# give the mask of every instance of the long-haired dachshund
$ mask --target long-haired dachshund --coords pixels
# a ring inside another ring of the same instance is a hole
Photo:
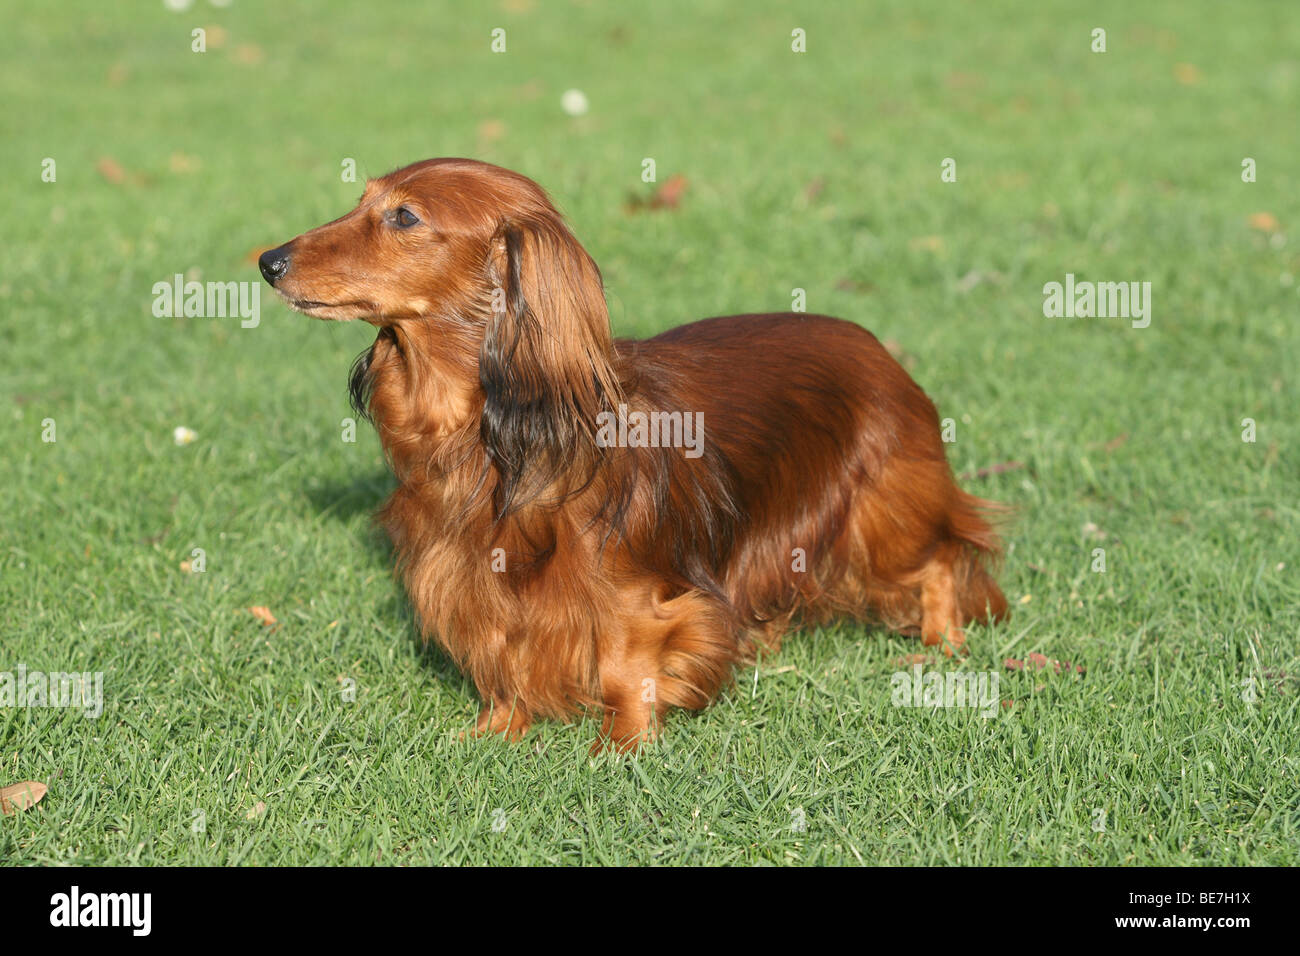
[[[476,731],[518,737],[537,719],[598,709],[605,741],[625,751],[654,736],[666,707],[704,708],[758,647],[774,648],[791,623],[868,616],[951,653],[964,642],[963,623],[1003,617],[1007,603],[985,565],[999,548],[984,502],[959,490],[946,459],[935,406],[871,333],[846,321],[808,313],[741,315],[700,320],[644,341],[612,339],[600,272],[539,185],[517,173],[471,160],[435,158],[369,182],[356,210],[260,256],[260,271],[289,305],[311,317],[372,322],[380,332],[351,371],[352,403],[373,421],[399,485],[380,513],[422,626],[472,678],[484,700]]]

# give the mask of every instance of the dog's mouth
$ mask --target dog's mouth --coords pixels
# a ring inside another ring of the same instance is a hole
[[[313,318],[337,321],[347,321],[357,319],[370,321],[377,310],[373,303],[365,302],[328,302],[291,295],[277,289],[277,292],[285,303],[293,310]]]
[[[304,298],[288,294],[280,290],[277,290],[282,299],[290,308],[307,315],[317,317],[335,317],[327,314],[332,310],[355,308],[348,304],[332,303],[308,298]]]

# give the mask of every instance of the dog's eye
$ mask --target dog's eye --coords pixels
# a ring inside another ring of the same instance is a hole
[[[408,208],[404,206],[399,208],[392,213],[392,222],[399,228],[409,228],[416,225],[420,222],[419,218]]]

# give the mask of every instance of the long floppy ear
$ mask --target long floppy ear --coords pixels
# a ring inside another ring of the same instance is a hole
[[[488,272],[496,287],[480,356],[479,377],[486,398],[480,426],[481,437],[500,478],[493,499],[498,520],[548,490],[562,497],[590,479],[598,461],[595,440],[600,412],[611,410],[620,397],[608,316],[599,269],[572,234],[558,218],[504,223],[494,237]]]

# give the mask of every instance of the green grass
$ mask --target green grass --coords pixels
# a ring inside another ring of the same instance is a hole
[[[1067,3],[846,3],[791,15],[777,3],[498,4],[200,3],[188,12],[78,0],[39,10],[5,0],[0,58],[0,206],[0,669],[103,671],[104,715],[0,706],[0,784],[44,780],[51,790],[34,810],[0,819],[0,861],[16,863],[325,864],[456,863],[1295,864],[1300,856],[1300,468],[1298,411],[1300,23],[1283,4]],[[806,289],[809,310],[847,316],[902,347],[909,368],[958,428],[949,456],[962,473],[1016,460],[1025,467],[968,481],[970,489],[1017,506],[1001,580],[1015,608],[1007,625],[974,633],[964,669],[1002,673],[999,716],[892,707],[889,679],[917,643],[855,624],[797,634],[700,715],[674,714],[664,737],[636,759],[587,758],[594,725],[539,724],[522,745],[459,739],[478,709],[474,691],[437,651],[424,651],[369,515],[391,486],[372,430],[341,442],[348,365],[372,330],[307,321],[264,296],[262,323],[152,317],[152,283],[172,277],[257,281],[249,254],[345,212],[362,188],[339,180],[344,157],[370,175],[433,155],[469,155],[521,170],[549,188],[605,272],[616,333],[641,336],[702,315],[790,308],[792,288]],[[1043,317],[1041,287],[1065,276],[1153,282],[1153,323]],[[644,157],[690,182],[679,210],[630,215]],[[1005,672],[1002,660],[1035,652],[1085,665],[1083,677]],[[586,91],[591,112],[570,118],[558,106],[568,87]],[[208,26],[209,52],[189,52],[193,27]],[[246,608],[267,605],[281,624],[264,629]],[[180,570],[195,547],[207,552],[203,574]],[[508,53],[489,53],[492,28],[507,28]],[[807,30],[808,53],[789,51],[793,27]],[[957,159],[958,182],[940,182],[942,158]],[[1108,29],[1106,54],[1089,52],[1096,26]],[[1258,182],[1241,182],[1242,157],[1258,161]],[[116,184],[96,168],[107,157],[125,172]],[[57,183],[40,182],[43,158],[57,160]],[[1247,217],[1267,212],[1278,229],[1252,229]],[[182,424],[199,436],[182,448],[171,437]],[[356,702],[343,702],[340,678],[356,680]],[[1242,442],[1242,419],[1257,422],[1257,442]]]

